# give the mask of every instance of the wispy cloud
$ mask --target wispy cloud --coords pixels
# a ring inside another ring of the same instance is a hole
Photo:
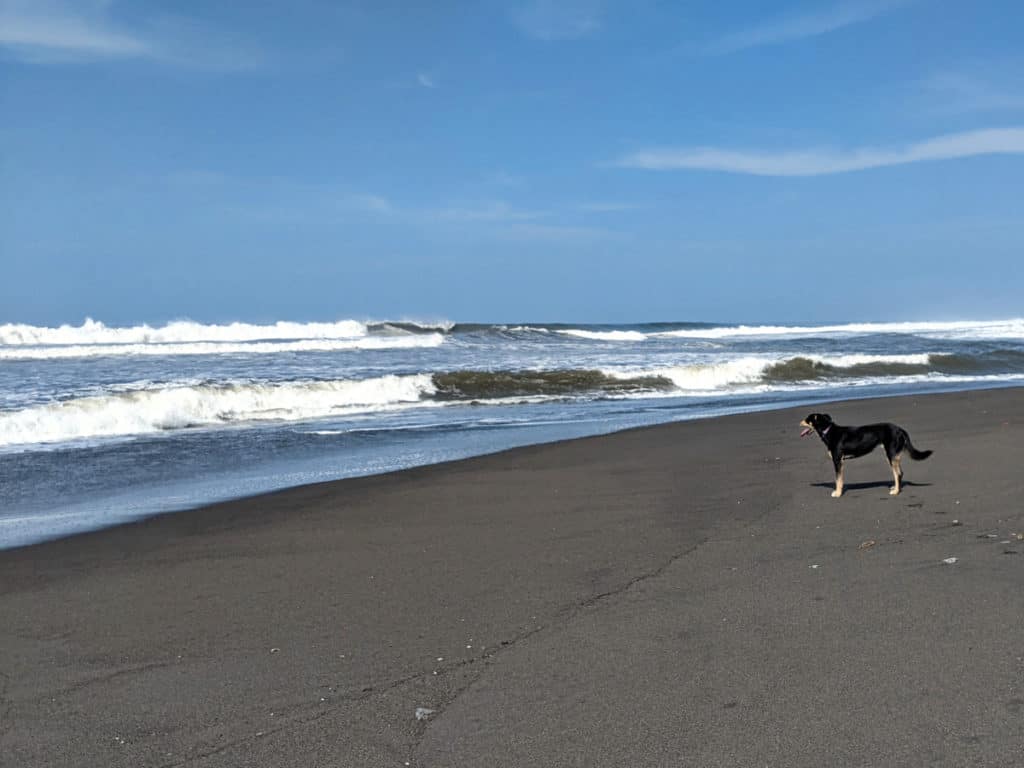
[[[783,43],[827,34],[849,26],[869,21],[908,2],[908,0],[853,0],[805,14],[786,17],[728,34],[711,43],[704,51],[709,54],[725,54],[756,47]]]
[[[597,0],[532,0],[512,10],[511,18],[524,34],[532,38],[543,41],[569,40],[589,36],[599,29],[602,9],[602,4]]]
[[[85,8],[74,8],[57,3],[8,0],[0,5],[0,44],[29,59],[36,60],[51,57],[65,58],[71,57],[129,58],[154,56],[157,50],[152,42],[115,26],[99,11],[88,12]]]
[[[606,213],[630,211],[638,209],[640,206],[635,203],[611,202],[600,202],[594,202],[580,203],[575,206],[576,210],[586,213]]]
[[[342,207],[366,212],[386,214],[394,213],[396,210],[393,204],[385,197],[378,195],[366,193],[348,194],[339,201]]]
[[[194,25],[166,17],[156,20],[144,29],[129,27],[116,21],[111,14],[111,2],[70,3],[65,0],[0,0],[0,48],[10,56],[28,63],[47,64],[119,60],[147,60],[180,66],[221,70],[249,69],[259,64],[261,57],[238,46],[218,43]]]
[[[985,77],[961,72],[943,72],[926,79],[923,83],[924,92],[937,106],[938,112],[985,112],[1024,109],[1024,88],[1008,86]]]
[[[627,206],[615,203],[565,204],[542,208],[527,208],[499,199],[454,200],[434,206],[407,204],[384,195],[354,187],[344,182],[311,183],[283,177],[247,177],[208,169],[194,168],[175,171],[157,178],[160,182],[192,197],[199,195],[210,201],[207,206],[219,205],[221,210],[265,221],[269,219],[294,222],[329,220],[333,216],[344,221],[372,221],[400,228],[411,227],[418,231],[443,232],[446,237],[571,244],[592,243],[627,237],[624,232],[587,225],[593,219],[579,215],[586,211],[624,210]]]
[[[546,217],[548,213],[544,211],[527,210],[516,208],[503,201],[493,201],[482,204],[477,204],[469,206],[457,206],[428,211],[428,215],[432,218],[466,222],[502,222],[535,220]]]
[[[431,89],[436,89],[438,86],[435,78],[427,73],[419,72],[416,77],[418,84],[424,88]]]
[[[586,245],[613,240],[621,240],[627,237],[624,233],[602,228],[569,225],[526,222],[503,227],[494,231],[495,235],[508,240],[534,241],[570,245]]]
[[[902,147],[865,147],[846,150],[814,149],[781,152],[739,151],[718,148],[654,149],[636,152],[619,159],[615,164],[622,167],[656,170],[705,170],[768,176],[815,176],[863,170],[926,161],[946,160],[993,154],[1024,154],[1024,128],[1013,127],[970,131],[944,135]]]

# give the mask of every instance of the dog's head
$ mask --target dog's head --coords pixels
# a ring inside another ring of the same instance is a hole
[[[828,414],[812,413],[799,423],[804,429],[801,433],[801,438],[809,435],[812,431],[816,432],[820,435],[832,425],[832,419]]]

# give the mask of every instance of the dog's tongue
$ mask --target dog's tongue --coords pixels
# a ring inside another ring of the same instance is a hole
[[[812,431],[812,429],[810,428],[806,428],[801,431],[800,437],[805,437],[809,435]]]

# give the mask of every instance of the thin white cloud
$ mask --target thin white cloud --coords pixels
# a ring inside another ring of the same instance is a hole
[[[923,84],[924,91],[935,103],[937,111],[949,113],[964,112],[987,112],[1024,109],[1024,89],[996,82],[991,79],[961,72],[943,72],[926,79]],[[1020,82],[1014,78],[1013,82]]]
[[[364,193],[347,195],[340,202],[343,207],[375,213],[391,213],[395,212],[395,208],[389,200],[379,195]]]
[[[805,14],[788,17],[728,34],[710,44],[705,52],[711,54],[724,54],[761,46],[778,44],[823,35],[856,24],[866,22],[900,6],[906,4],[907,0],[853,0]]]
[[[600,27],[601,7],[599,0],[531,0],[512,11],[511,17],[520,30],[529,37],[546,42],[581,38],[591,35]]]
[[[182,169],[159,177],[159,182],[178,187],[188,194],[208,194],[226,212],[263,221],[276,220],[293,223],[317,220],[333,215],[346,218],[367,217],[398,226],[408,226],[445,232],[446,236],[488,238],[500,241],[542,242],[566,244],[587,244],[627,238],[627,234],[616,230],[570,223],[583,208],[565,206],[548,210],[519,208],[503,200],[454,201],[445,207],[425,207],[404,205],[380,194],[355,190],[340,182],[332,184],[308,183],[280,177],[245,177],[204,169]],[[592,210],[621,210],[618,204],[597,204]]]
[[[506,171],[500,170],[489,174],[486,178],[486,182],[492,184],[504,187],[516,188],[520,188],[527,185],[527,179],[524,175],[510,173]]]
[[[114,20],[110,11],[111,2],[70,3],[65,0],[0,0],[0,49],[9,56],[28,63],[47,64],[118,60],[147,60],[184,67],[230,71],[250,69],[260,64],[263,57],[232,44],[225,44],[212,39],[194,24],[164,16],[143,29],[130,29]]]
[[[99,13],[88,13],[83,9],[75,9],[59,3],[35,2],[22,2],[18,0],[9,0],[0,4],[0,46],[11,49],[16,55],[32,60],[40,60],[48,57],[61,58],[77,57],[90,58],[130,58],[155,56],[157,51],[153,43],[127,31],[117,28]]]
[[[638,209],[640,206],[634,203],[612,202],[589,202],[587,203],[581,203],[575,206],[578,211],[589,213],[606,213],[630,211]]]
[[[593,227],[525,222],[502,227],[492,231],[496,236],[510,240],[536,241],[569,245],[578,244],[591,244],[613,240],[620,240],[626,237],[624,233],[602,228]]]
[[[539,219],[548,216],[547,212],[518,209],[502,201],[494,201],[483,204],[464,207],[449,207],[427,213],[433,218],[458,221],[495,222],[523,221]]]
[[[945,135],[901,147],[868,147],[845,150],[813,149],[781,152],[739,151],[715,148],[671,149],[653,149],[636,152],[619,159],[615,164],[621,167],[655,170],[705,170],[768,176],[815,176],[863,170],[926,161],[946,160],[993,154],[1024,154],[1024,128],[1013,127],[970,131]]]
[[[435,79],[427,73],[419,72],[421,73],[417,73],[417,81],[420,86],[429,89],[435,89],[438,87]]]

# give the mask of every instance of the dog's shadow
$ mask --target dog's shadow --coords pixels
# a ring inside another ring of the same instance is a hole
[[[887,481],[864,482],[852,483],[844,483],[844,490],[862,490],[878,488],[891,488],[892,484],[891,480]],[[924,483],[908,481],[901,481],[901,488],[916,487],[928,487],[932,483]],[[836,488],[834,482],[822,482],[809,484],[813,487],[832,489]]]

